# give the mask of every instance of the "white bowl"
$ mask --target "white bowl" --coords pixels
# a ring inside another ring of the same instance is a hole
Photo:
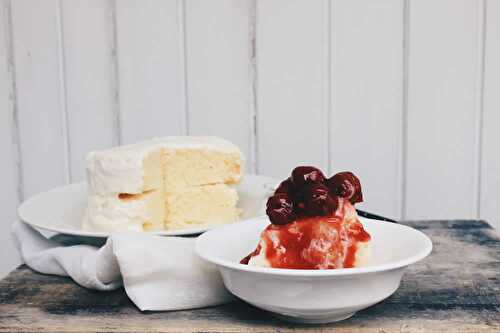
[[[261,231],[270,223],[267,217],[260,217],[214,229],[205,233],[198,238],[196,245],[197,254],[205,260],[214,264],[219,268],[226,288],[237,297],[257,307],[267,310],[284,319],[304,323],[324,323],[342,320],[350,317],[356,312],[382,301],[397,290],[406,267],[426,257],[432,251],[432,244],[429,238],[421,232],[409,227],[393,223],[376,221],[359,218],[372,237],[372,262],[368,267],[325,270],[301,270],[268,268],[243,265],[238,262],[256,248]]]

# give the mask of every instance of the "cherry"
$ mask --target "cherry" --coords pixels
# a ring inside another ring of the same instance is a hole
[[[274,193],[274,194],[283,193],[287,194],[291,197],[293,196],[294,190],[294,186],[290,177],[283,181],[282,181],[276,189]]]
[[[294,200],[294,207],[293,205],[294,210],[294,214],[298,217],[304,216],[308,215],[307,212],[306,202],[307,194],[304,188],[303,190],[296,192],[293,198]]]
[[[277,193],[269,198],[266,205],[266,212],[272,224],[283,225],[293,221],[293,205],[292,201],[289,196],[285,193]]]
[[[313,183],[321,183],[325,182],[325,177],[323,173],[317,168],[310,166],[299,166],[294,168],[292,172],[291,179],[292,182],[296,187],[301,188],[308,184]]]
[[[336,174],[327,180],[327,185],[333,195],[336,195],[349,200],[353,204],[363,201],[363,198],[360,181],[353,173],[345,171],[347,172],[341,172]]]
[[[328,187],[322,184],[318,183],[314,183],[309,185],[306,191],[306,196],[305,198],[307,215],[314,216],[321,216],[330,215],[334,213],[338,206],[338,197],[330,195]]]

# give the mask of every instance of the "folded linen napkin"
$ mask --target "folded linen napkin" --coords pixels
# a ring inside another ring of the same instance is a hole
[[[52,239],[48,239],[27,224],[18,221],[13,224],[12,231],[22,259],[26,265],[41,273],[71,277],[77,283],[87,288],[101,290],[113,290],[123,285],[128,296],[140,310],[177,310],[217,305],[232,301],[234,298],[225,288],[217,268],[201,260],[194,251],[195,238],[163,237],[138,233],[117,233],[108,238],[105,244],[100,248],[84,244],[67,246]]]

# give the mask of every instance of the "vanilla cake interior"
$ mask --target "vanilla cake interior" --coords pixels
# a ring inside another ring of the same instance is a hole
[[[240,211],[237,207],[238,195],[233,185],[238,183],[242,176],[242,154],[236,146],[225,140],[214,137],[168,137],[91,153],[87,156],[87,173],[89,192],[88,204],[83,223],[83,229],[108,231],[131,230],[142,231],[166,229],[170,230],[199,227],[234,222],[238,217]]]

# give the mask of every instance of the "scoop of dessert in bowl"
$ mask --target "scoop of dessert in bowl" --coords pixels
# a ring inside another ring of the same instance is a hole
[[[292,172],[292,176],[280,184],[267,203],[267,215],[218,228],[205,233],[198,238],[195,249],[201,258],[216,265],[220,271],[226,288],[237,297],[255,306],[271,312],[277,316],[287,320],[306,323],[324,323],[346,319],[358,311],[384,300],[397,290],[406,267],[426,257],[432,251],[432,243],[426,235],[419,231],[403,225],[359,218],[353,205],[363,200],[359,180],[350,172],[340,173],[328,179],[315,167],[298,167]]]

